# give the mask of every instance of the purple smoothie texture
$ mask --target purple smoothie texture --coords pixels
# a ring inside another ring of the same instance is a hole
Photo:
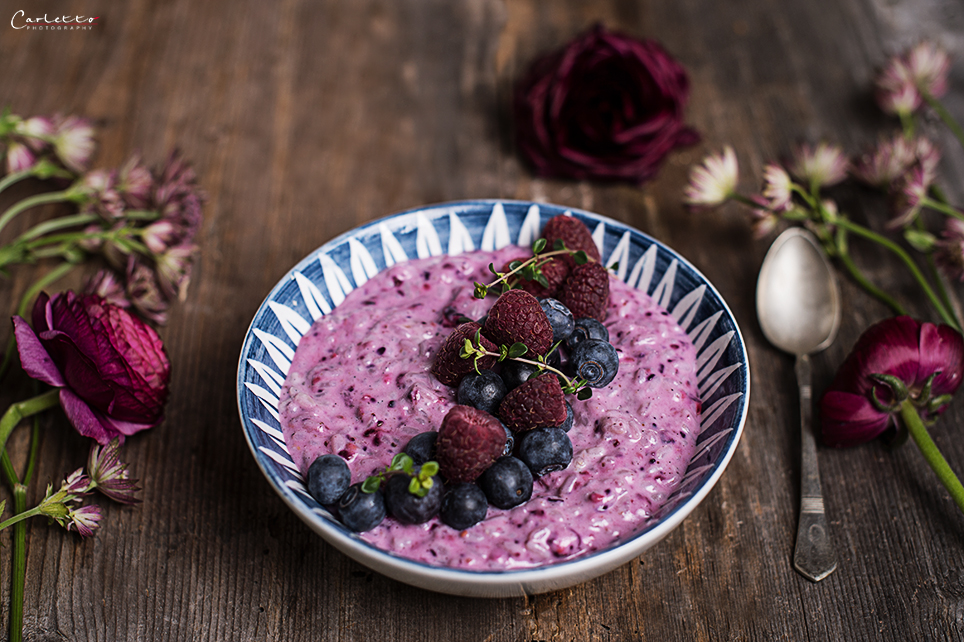
[[[402,525],[389,518],[360,538],[392,554],[433,565],[472,570],[503,570],[535,567],[571,559],[607,547],[643,528],[683,478],[698,436],[700,403],[697,389],[695,348],[673,318],[646,294],[612,278],[609,313],[605,322],[620,359],[616,380],[583,402],[569,396],[575,419],[570,434],[574,456],[569,467],[536,480],[531,501],[508,511],[490,506],[485,521],[460,532],[434,518],[422,525]],[[300,341],[281,394],[280,420],[289,452],[304,473],[318,455],[337,453],[348,462],[355,483],[384,468],[414,434],[437,429],[455,401],[455,389],[439,383],[429,371],[436,351],[453,328],[445,319],[457,313],[476,320],[486,314],[496,298],[473,299],[473,283],[492,280],[486,265],[502,265],[527,251],[513,246],[494,252],[476,252],[408,261],[387,269],[352,292],[333,312],[319,319]]]

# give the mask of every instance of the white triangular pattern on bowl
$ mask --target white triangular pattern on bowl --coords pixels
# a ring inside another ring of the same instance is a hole
[[[254,329],[253,332],[257,338],[261,341],[272,360],[286,377],[290,366],[290,362],[294,355],[294,351],[282,339],[258,329]]]
[[[417,227],[416,246],[417,258],[427,258],[442,254],[441,243],[436,230],[423,213],[419,213],[416,217]]]
[[[459,217],[452,211],[449,216],[450,228],[450,234],[448,250],[448,255],[457,255],[468,252],[474,251],[475,247],[474,243],[468,230]]]
[[[317,321],[322,315],[331,313],[331,306],[321,293],[317,286],[300,272],[295,272],[294,277],[299,287],[300,293],[313,320]]]
[[[401,245],[385,224],[381,223],[379,227],[380,236],[386,267],[390,267],[397,263],[407,261],[408,257]]]
[[[669,265],[650,296],[667,311],[673,299],[677,301],[671,313],[690,338],[697,352],[697,376],[701,401],[706,405],[727,379],[746,364],[740,362],[715,369],[731,341],[735,331],[727,332],[705,347],[723,314],[722,309],[692,326],[707,290],[703,284],[676,296],[678,260],[671,255]],[[278,371],[259,361],[248,358],[247,365],[257,373],[269,388],[245,381],[248,391],[273,419],[272,423],[248,417],[267,437],[266,444],[257,448],[279,466],[277,472],[286,478],[284,485],[310,500],[297,467],[290,458],[284,443],[277,410],[280,396],[279,384],[287,374],[294,352],[284,339],[254,327],[252,332],[261,342]],[[318,258],[322,273],[313,280],[297,270],[293,275],[307,313],[315,321],[338,305],[353,288],[344,272],[331,256],[321,252]],[[630,272],[631,233],[627,231],[622,236],[608,259],[607,266],[619,261],[616,275],[633,287],[649,292],[659,262],[659,247],[653,243],[637,259]],[[673,497],[670,508],[693,494],[687,487],[699,482],[712,463],[694,468],[695,462],[709,454],[714,446],[734,431],[729,427],[698,443],[689,470]],[[505,210],[501,202],[495,202],[478,246],[484,250],[500,249],[511,243]],[[379,272],[376,262],[362,243],[352,237],[349,242],[351,272],[356,288]],[[281,330],[295,345],[311,324],[289,306],[270,301],[269,306],[278,320]],[[416,217],[416,243],[418,256],[442,254],[442,242],[431,220],[420,211]],[[448,212],[449,224],[448,254],[457,254],[474,250],[475,244],[467,226],[455,212]],[[402,245],[385,223],[381,222],[377,227],[386,268],[409,259]],[[714,400],[705,410],[699,427],[701,435],[721,418],[729,407],[741,397],[741,392]],[[537,238],[541,228],[541,208],[533,203],[528,209],[519,232],[518,244],[528,246]],[[607,226],[601,221],[593,232],[593,239],[601,252]],[[333,306],[321,292],[317,284],[324,281]],[[332,519],[324,509],[315,511],[327,519]]]
[[[269,302],[270,309],[274,312],[282,328],[293,343],[297,345],[301,338],[310,328],[311,324],[300,315],[290,308],[277,302]]]
[[[631,233],[626,231],[609,257],[605,262],[606,267],[611,270],[614,264],[618,263],[616,270],[616,277],[625,282],[628,269]]]
[[[648,293],[652,277],[655,271],[658,247],[652,244],[637,261],[627,282],[630,286],[641,290]]]
[[[348,241],[350,253],[350,264],[353,278],[356,288],[362,285],[377,274],[378,270],[373,258],[366,248],[356,239],[352,238]]]
[[[521,226],[517,244],[523,247],[531,247],[534,241],[540,237],[541,226],[540,210],[538,204],[532,204],[529,208]]]
[[[319,260],[328,292],[334,307],[340,305],[349,293],[354,289],[344,272],[326,252],[319,255]]]
[[[484,230],[480,246],[483,251],[492,251],[500,249],[507,246],[511,243],[507,220],[505,214],[503,205],[497,202],[493,207],[491,215]]]

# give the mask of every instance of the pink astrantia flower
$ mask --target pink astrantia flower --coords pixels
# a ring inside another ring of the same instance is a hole
[[[136,486],[138,480],[130,479],[127,469],[127,464],[121,462],[118,456],[120,441],[115,438],[105,446],[101,447],[96,444],[92,446],[88,461],[88,469],[90,477],[91,489],[95,489],[111,499],[120,503],[129,504],[137,503],[141,501],[133,495],[140,489]]]
[[[776,213],[771,209],[768,200],[760,196],[754,196],[750,198],[759,206],[750,209],[749,214],[751,227],[754,239],[761,239],[767,236],[775,230],[780,220]]]
[[[127,308],[131,306],[130,302],[127,298],[124,284],[119,276],[115,271],[106,269],[99,271],[89,279],[84,289],[84,294],[99,296],[107,302],[120,307]]]
[[[928,176],[924,166],[917,165],[909,171],[904,180],[898,185],[894,194],[893,203],[894,217],[885,224],[890,229],[899,229],[911,224],[919,213],[932,181],[932,177]]]
[[[88,537],[93,536],[98,527],[102,517],[100,508],[95,505],[87,505],[69,510],[65,523],[67,531],[75,531],[82,537]]]
[[[55,119],[55,132],[52,139],[55,154],[68,169],[79,173],[86,170],[94,150],[94,130],[87,120],[72,116]]]
[[[684,202],[693,207],[718,205],[724,202],[734,194],[739,177],[738,162],[732,146],[726,146],[721,154],[712,154],[705,157],[702,164],[693,167],[690,172],[689,181],[684,193]]]
[[[83,469],[81,468],[68,475],[61,489],[65,493],[75,498],[80,496],[85,495],[90,491],[91,481],[84,473]]]
[[[26,144],[16,141],[12,141],[7,145],[6,156],[7,173],[16,173],[32,168],[36,161],[36,157],[34,153]]]
[[[74,427],[82,434],[104,445],[116,437],[120,439],[160,423],[167,398],[170,366],[159,336],[149,325],[120,307],[107,303],[98,296],[79,296],[69,291],[50,299],[45,293],[39,296],[33,311],[33,328],[22,317],[14,317],[15,334],[22,365],[29,376],[59,388],[61,405]]]
[[[934,257],[937,264],[949,279],[964,282],[964,221],[955,218],[947,217],[945,227],[941,234],[941,238],[937,242]]]
[[[139,155],[134,155],[118,170],[116,189],[128,207],[135,209],[144,209],[148,207],[155,187],[154,178],[149,169],[143,164]]]
[[[589,179],[642,183],[654,177],[667,154],[677,147],[693,144],[699,140],[698,133],[684,124],[683,114],[689,95],[689,81],[684,68],[655,41],[637,39],[596,26],[561,48],[536,61],[516,86],[513,104],[517,146],[538,175],[582,180]]]
[[[872,440],[894,425],[896,410],[882,407],[895,402],[894,389],[876,377],[880,375],[891,376],[902,382],[911,398],[921,408],[924,420],[932,420],[946,408],[946,395],[954,394],[964,378],[964,341],[957,331],[946,325],[936,325],[901,316],[884,320],[868,328],[858,340],[850,354],[841,366],[821,401],[822,440],[830,446],[853,446]]]
[[[820,142],[814,148],[808,144],[803,144],[796,148],[790,168],[791,173],[808,184],[818,187],[829,187],[841,182],[846,178],[849,166],[849,161],[839,146],[829,144],[825,142]]]
[[[906,55],[906,65],[917,89],[922,93],[935,97],[941,97],[946,93],[948,85],[947,80],[950,67],[950,61],[946,52],[934,43],[923,41],[911,49]]]
[[[53,122],[48,117],[32,117],[27,119],[19,121],[15,128],[15,132],[24,139],[27,144],[35,151],[40,151],[46,149],[49,145],[49,140],[53,137],[55,130]]]
[[[167,312],[170,306],[170,299],[165,296],[159,283],[156,271],[131,256],[128,265],[126,276],[126,296],[135,310],[142,316],[150,321],[159,325],[165,324],[167,320]]]
[[[922,135],[909,140],[900,132],[889,139],[881,139],[874,148],[854,161],[851,170],[854,177],[872,186],[884,189],[890,189],[896,181],[903,179],[908,171],[916,164],[920,165],[928,176],[935,176],[941,155],[939,149],[928,139]]]
[[[781,211],[788,209],[790,207],[792,198],[792,182],[791,178],[784,168],[775,163],[768,163],[764,169],[764,185],[762,193],[767,200],[770,208],[774,210]]]

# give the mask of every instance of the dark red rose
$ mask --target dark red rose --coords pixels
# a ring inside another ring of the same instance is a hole
[[[654,177],[666,155],[676,147],[693,144],[700,140],[697,132],[683,124],[683,111],[688,99],[689,83],[685,70],[656,42],[628,37],[596,26],[561,49],[537,60],[516,87],[514,99],[517,145],[539,175],[578,179],[610,180],[642,183]]]
[[[120,307],[109,303],[97,295],[78,296],[71,291],[51,298],[42,293],[33,309],[33,330],[23,318],[14,317],[15,332],[22,365],[29,376],[60,388],[60,402],[71,422],[80,433],[104,444],[158,424],[163,419],[163,409],[167,398],[170,367],[161,339],[149,325]]]

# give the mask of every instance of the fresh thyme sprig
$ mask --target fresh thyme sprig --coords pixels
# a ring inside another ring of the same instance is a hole
[[[376,492],[389,474],[402,473],[409,475],[411,479],[408,489],[410,493],[419,497],[425,497],[434,485],[434,476],[438,473],[439,467],[437,462],[433,461],[425,462],[416,473],[414,466],[414,460],[408,455],[404,453],[398,453],[392,459],[386,469],[366,478],[361,487],[362,491],[369,494]]]
[[[556,342],[545,355],[537,355],[536,360],[523,358],[528,351],[528,347],[523,343],[517,342],[509,346],[501,345],[498,352],[488,350],[481,344],[481,330],[477,330],[475,335],[474,340],[466,338],[460,354],[463,359],[473,359],[475,371],[479,372],[478,361],[484,356],[495,356],[499,362],[508,359],[536,366],[538,370],[531,376],[537,376],[545,372],[551,372],[560,378],[563,392],[567,394],[576,394],[578,399],[583,400],[590,398],[593,390],[588,386],[588,381],[581,378],[570,379],[566,374],[554,367],[549,365],[546,360],[560,345],[561,341]]]
[[[535,241],[532,246],[533,256],[525,261],[514,260],[508,266],[509,272],[500,272],[496,270],[491,262],[487,268],[498,278],[489,284],[475,283],[474,297],[480,299],[485,298],[491,288],[503,282],[503,292],[511,289],[522,279],[537,282],[544,287],[551,287],[541,268],[554,256],[568,254],[572,256],[577,265],[581,265],[591,260],[584,250],[577,251],[566,248],[564,242],[558,238],[554,243],[553,250],[543,254],[547,243],[546,239],[540,238]],[[510,282],[509,279],[515,275],[519,276]]]

